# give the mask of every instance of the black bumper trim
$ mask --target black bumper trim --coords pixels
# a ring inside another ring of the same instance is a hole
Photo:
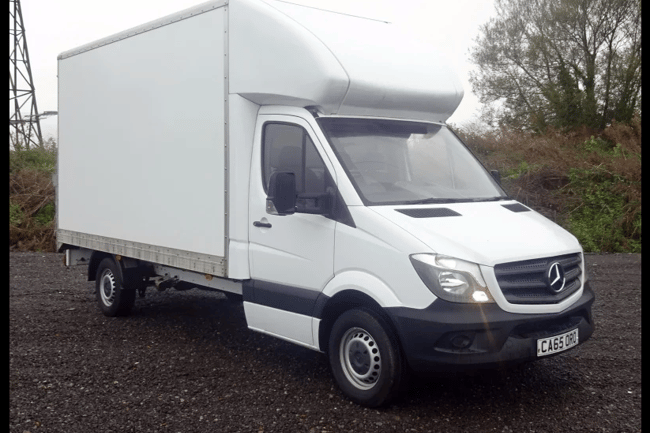
[[[425,309],[414,309],[402,307],[395,307],[386,309],[396,327],[404,351],[410,365],[415,371],[445,371],[472,368],[490,368],[537,359],[536,339],[557,335],[577,327],[579,331],[579,344],[587,341],[593,333],[594,327],[591,312],[591,307],[595,298],[593,291],[587,283],[580,299],[563,312],[552,314],[524,314],[510,313],[503,310],[496,304],[467,304],[453,303],[438,299]],[[457,336],[457,341],[466,345],[452,343]]]

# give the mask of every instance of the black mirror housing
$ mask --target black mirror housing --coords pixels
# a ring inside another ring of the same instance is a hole
[[[267,202],[266,207],[267,213],[277,215],[289,215],[295,213],[296,203],[296,189],[295,174],[290,172],[276,172],[271,175],[268,190]]]

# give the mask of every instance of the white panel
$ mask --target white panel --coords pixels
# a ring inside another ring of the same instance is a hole
[[[236,120],[229,123],[229,158],[230,162],[228,171],[229,181],[229,234],[228,273],[229,277],[237,279],[250,279],[250,273],[248,259],[248,196],[251,162],[251,157],[255,128],[259,106],[235,94],[231,94],[228,101],[230,118]]]
[[[384,116],[443,122],[452,114],[462,99],[463,89],[455,74],[448,67],[449,62],[438,55],[434,46],[421,44],[392,24],[279,1],[231,0],[230,61],[231,93],[237,93],[261,105],[318,106],[324,114]]]
[[[428,251],[428,247],[416,237],[411,235],[401,227],[373,212],[374,207],[350,206],[349,209],[357,227],[353,228],[343,224],[337,225],[336,234],[335,276],[322,292],[330,297],[343,290],[350,289],[366,293],[383,307],[402,306],[412,308],[424,308],[432,303],[436,298],[420,279],[409,259],[409,254],[420,251]]]
[[[580,245],[574,236],[535,211],[515,213],[502,207],[503,202],[479,202],[477,203],[452,203],[444,205],[462,215],[461,217],[441,218],[413,218],[395,211],[393,206],[373,206],[368,209],[380,215],[427,245],[432,251],[480,264],[490,266],[501,263],[579,252]]]
[[[59,60],[59,228],[224,257],[224,165],[224,8],[220,8]]]
[[[60,59],[76,55],[82,52],[98,48],[132,36],[158,28],[211,10],[226,5],[228,0],[211,0],[160,18],[134,27],[120,32],[83,45],[61,53],[58,57]]]
[[[393,24],[380,21],[324,11],[284,2],[268,2],[307,28],[328,47],[341,63],[350,79],[350,87],[337,115],[368,115],[405,118],[444,122],[455,110],[463,96],[462,85],[448,65],[449,61],[439,55],[435,46],[422,44]]]
[[[312,333],[312,317],[298,314],[265,306],[248,302],[244,302],[244,309],[248,326],[251,329],[260,332],[266,333],[291,342],[302,345],[315,350],[320,350],[314,344]]]
[[[231,2],[229,19],[230,93],[237,93],[260,105],[276,104],[298,106],[318,105],[328,112],[336,112],[344,96],[348,86],[348,77],[336,58],[332,54],[329,49],[308,30],[287,16],[261,1],[255,0],[237,0]]]

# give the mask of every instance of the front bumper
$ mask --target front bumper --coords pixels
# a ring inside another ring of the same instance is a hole
[[[566,310],[555,314],[520,314],[504,312],[497,304],[467,304],[453,303],[438,299],[428,307],[422,310],[399,307],[386,309],[395,325],[407,359],[412,369],[419,372],[459,370],[477,368],[490,368],[537,359],[537,339],[561,334],[577,327],[579,331],[579,344],[585,342],[592,335],[594,328],[591,309],[595,296],[587,281],[580,299]]]

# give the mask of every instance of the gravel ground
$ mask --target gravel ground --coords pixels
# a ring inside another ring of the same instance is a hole
[[[194,289],[186,292],[148,290],[146,298],[137,299],[133,314],[127,318],[106,318],[97,310],[92,293],[93,284],[85,280],[85,267],[64,268],[60,253],[10,253],[9,427],[11,432],[285,432],[553,432],[562,431],[641,432],[641,255],[587,255],[587,263],[597,298],[593,310],[597,329],[589,341],[568,353],[510,369],[447,375],[418,380],[404,399],[384,409],[366,409],[347,401],[333,384],[325,355],[247,330],[242,305],[229,302],[222,295]]]

